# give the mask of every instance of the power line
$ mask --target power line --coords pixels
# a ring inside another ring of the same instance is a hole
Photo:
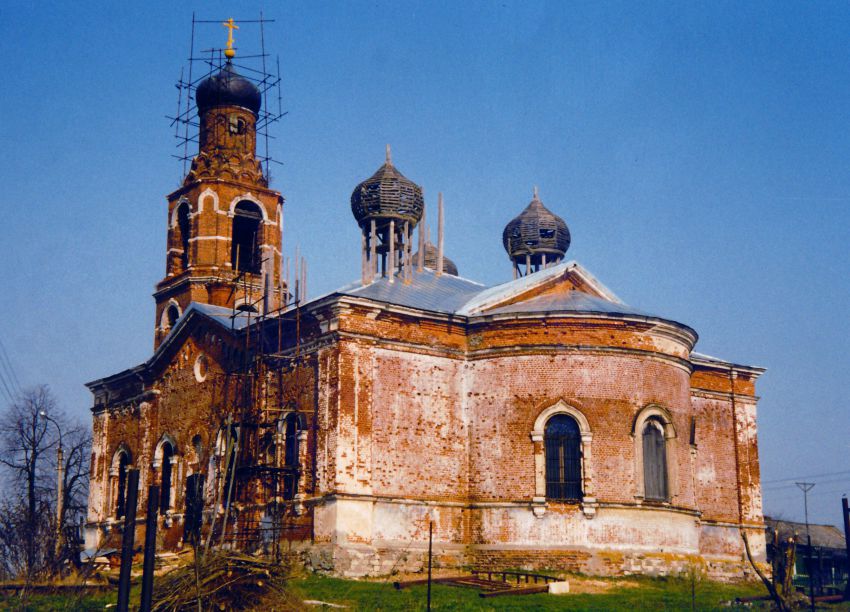
[[[842,471],[809,475],[798,476],[786,478],[764,481],[760,484],[781,483],[786,483],[793,484],[793,481],[805,479],[841,475],[846,474],[850,474],[850,470],[844,470]]]
[[[843,482],[850,482],[850,475],[845,476],[841,476],[823,479],[818,479],[817,484],[829,484]],[[785,484],[779,484],[769,485],[761,488],[765,491],[777,491],[781,489],[796,488],[796,483],[787,483]]]
[[[808,494],[811,496],[830,494],[845,493],[850,493],[850,485],[848,487],[841,489],[823,490],[815,491]],[[780,498],[786,498],[790,494],[796,495],[796,492],[790,491],[785,491],[778,493],[772,493],[768,496],[773,499]]]
[[[4,365],[9,375],[9,379],[18,393],[22,393],[22,389],[20,383],[6,349],[1,338],[0,340],[0,358],[1,356],[0,362],[5,361]]]
[[[14,403],[14,399],[13,395],[10,390],[5,377],[1,368],[0,371],[0,382],[3,388],[7,399],[10,404]]]

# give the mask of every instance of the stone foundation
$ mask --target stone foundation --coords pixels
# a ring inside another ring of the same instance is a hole
[[[401,500],[353,499],[327,499],[315,507],[315,542],[303,551],[305,563],[313,569],[346,577],[359,577],[423,571],[427,567],[428,521],[433,521],[433,567],[497,569],[556,570],[604,576],[650,575],[664,576],[680,574],[697,563],[712,579],[729,581],[749,578],[753,574],[746,560],[738,528],[731,525],[702,525],[694,512],[672,509],[637,507],[600,508],[590,519],[576,506],[553,507],[539,518],[527,504],[504,504],[494,507],[480,507]],[[764,536],[758,529],[749,530],[754,555],[759,562],[764,560]]]

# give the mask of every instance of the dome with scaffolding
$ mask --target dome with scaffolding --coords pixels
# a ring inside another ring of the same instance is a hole
[[[201,82],[196,91],[196,101],[199,115],[214,107],[225,106],[238,106],[246,109],[257,115],[261,106],[261,94],[257,86],[248,79],[237,73],[231,61],[227,61],[225,65],[220,71]]]

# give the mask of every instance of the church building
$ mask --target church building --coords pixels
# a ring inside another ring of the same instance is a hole
[[[284,197],[269,186],[256,152],[261,90],[229,60],[196,88],[200,146],[181,187],[167,196],[166,273],[155,289],[154,352],[146,362],[87,384],[93,395],[93,448],[86,546],[114,546],[131,526],[142,543],[149,485],[158,485],[158,543],[164,551],[202,541],[254,551],[282,547],[299,552],[308,566],[350,577],[422,569],[432,524],[435,558],[444,566],[565,569],[603,575],[676,573],[698,558],[714,577],[737,578],[749,572],[741,535],[746,532],[754,557],[763,562],[765,548],[757,442],[755,381],[765,370],[696,353],[697,332],[684,323],[628,306],[578,262],[565,259],[571,236],[565,221],[545,206],[535,188],[531,201],[503,230],[506,283],[488,287],[464,278],[444,251],[442,202],[427,211],[428,224],[436,221],[436,245],[428,237],[423,189],[400,173],[387,150],[386,162],[352,191],[349,205],[361,232],[360,280],[320,297],[305,299],[303,270],[289,278],[282,261]],[[126,525],[127,473],[139,469],[139,500],[136,525]]]

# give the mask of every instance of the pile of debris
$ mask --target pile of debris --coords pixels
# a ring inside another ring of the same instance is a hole
[[[251,610],[262,609],[268,612],[286,612],[303,608],[300,601],[286,589],[291,565],[288,561],[276,562],[266,559],[244,555],[234,551],[220,551],[204,555],[158,578],[153,597],[153,610],[158,612],[173,611],[220,610]]]

